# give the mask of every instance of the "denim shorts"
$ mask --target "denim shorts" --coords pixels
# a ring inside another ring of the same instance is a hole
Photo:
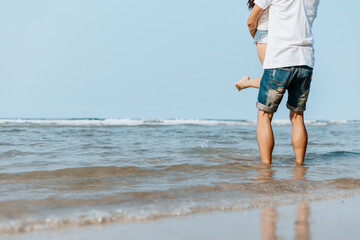
[[[256,30],[256,32],[254,38],[254,43],[265,43],[269,42],[267,40],[268,34],[268,30]]]
[[[294,67],[286,67],[271,69],[265,69],[260,84],[258,99],[256,106],[260,110],[271,113],[276,112],[286,90],[288,91],[288,95],[287,108],[295,112],[300,112],[305,111],[306,107],[306,103],[309,95],[310,90],[310,86],[312,78],[313,68],[306,66],[296,66]]]

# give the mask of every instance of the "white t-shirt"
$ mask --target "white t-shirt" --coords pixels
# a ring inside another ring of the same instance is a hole
[[[314,57],[314,53],[312,27],[313,22],[316,17],[319,0],[255,0],[255,4],[264,9],[269,8],[269,24],[268,43],[263,68],[267,69],[292,66],[306,65],[313,68],[315,60]]]
[[[259,17],[258,21],[257,30],[268,30],[269,14],[269,8],[266,8],[263,12],[261,16]]]

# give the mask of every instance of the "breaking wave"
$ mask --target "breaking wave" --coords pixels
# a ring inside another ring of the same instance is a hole
[[[15,127],[49,127],[64,126],[87,127],[110,127],[133,126],[158,126],[181,125],[193,125],[216,126],[220,125],[227,126],[256,126],[256,120],[223,120],[201,119],[111,119],[87,118],[85,119],[0,119],[0,127],[8,127],[6,126]],[[360,124],[360,121],[354,120],[306,120],[306,124],[310,126],[324,126],[331,125],[354,124]],[[291,124],[289,120],[275,119],[277,120],[273,120],[273,125],[278,126],[286,126]]]
[[[0,236],[28,232],[79,227],[94,225],[101,225],[109,223],[130,223],[148,221],[165,218],[217,211],[237,211],[263,207],[267,205],[270,200],[273,206],[283,206],[299,201],[315,201],[347,197],[359,192],[360,179],[341,178],[327,181],[312,181],[308,182],[291,180],[240,184],[236,183],[221,183],[211,186],[198,186],[180,189],[174,189],[170,192],[155,191],[141,192],[128,192],[123,196],[110,196],[91,199],[67,199],[52,197],[46,199],[0,202],[0,208],[6,217],[8,209],[17,209],[17,213],[9,212],[10,216],[18,213],[19,217],[11,221],[0,222]],[[61,210],[55,215],[41,214],[31,217],[26,217],[26,212],[34,212],[39,205]],[[61,212],[63,208],[72,209],[76,206],[87,206],[88,211],[70,211]],[[124,208],[122,204],[127,202],[140,203],[132,208]],[[229,194],[233,195],[226,201],[219,199],[219,195]],[[239,194],[254,195],[249,199],[240,200]],[[329,187],[341,190],[334,194],[329,192]],[[159,201],[163,204],[152,204]],[[194,198],[189,202],[190,195]],[[255,197],[261,194],[261,198]]]

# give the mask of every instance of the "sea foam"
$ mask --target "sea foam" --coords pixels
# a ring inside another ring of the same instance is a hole
[[[47,126],[87,126],[92,127],[101,126],[99,127],[107,126],[111,127],[124,126],[145,126],[149,125],[158,126],[181,125],[192,125],[215,126],[223,125],[224,126],[256,126],[256,120],[226,120],[204,119],[130,119],[126,118],[120,119],[110,118],[106,119],[90,118],[85,119],[0,119],[0,126],[36,127]],[[360,124],[360,121],[348,120],[306,120],[305,123],[310,126],[318,126],[350,124]],[[286,119],[273,119],[273,125],[278,126],[286,126],[291,125],[290,121]]]

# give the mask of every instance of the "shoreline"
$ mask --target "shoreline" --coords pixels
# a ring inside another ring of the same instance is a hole
[[[4,236],[0,239],[18,239],[22,240],[29,239],[52,239],[56,240],[85,239],[110,239],[114,236],[120,236],[124,239],[183,239],[187,238],[194,239],[232,239],[236,238],[245,239],[288,239],[292,238],[299,239],[339,239],[345,236],[348,239],[356,239],[360,233],[357,222],[360,214],[360,194],[354,194],[353,196],[328,200],[305,202],[300,202],[285,206],[269,206],[261,208],[239,211],[213,212],[195,214],[186,216],[168,218],[145,222],[122,224],[110,224],[99,226],[91,226],[79,228],[72,228],[40,232],[33,232],[29,233]]]

